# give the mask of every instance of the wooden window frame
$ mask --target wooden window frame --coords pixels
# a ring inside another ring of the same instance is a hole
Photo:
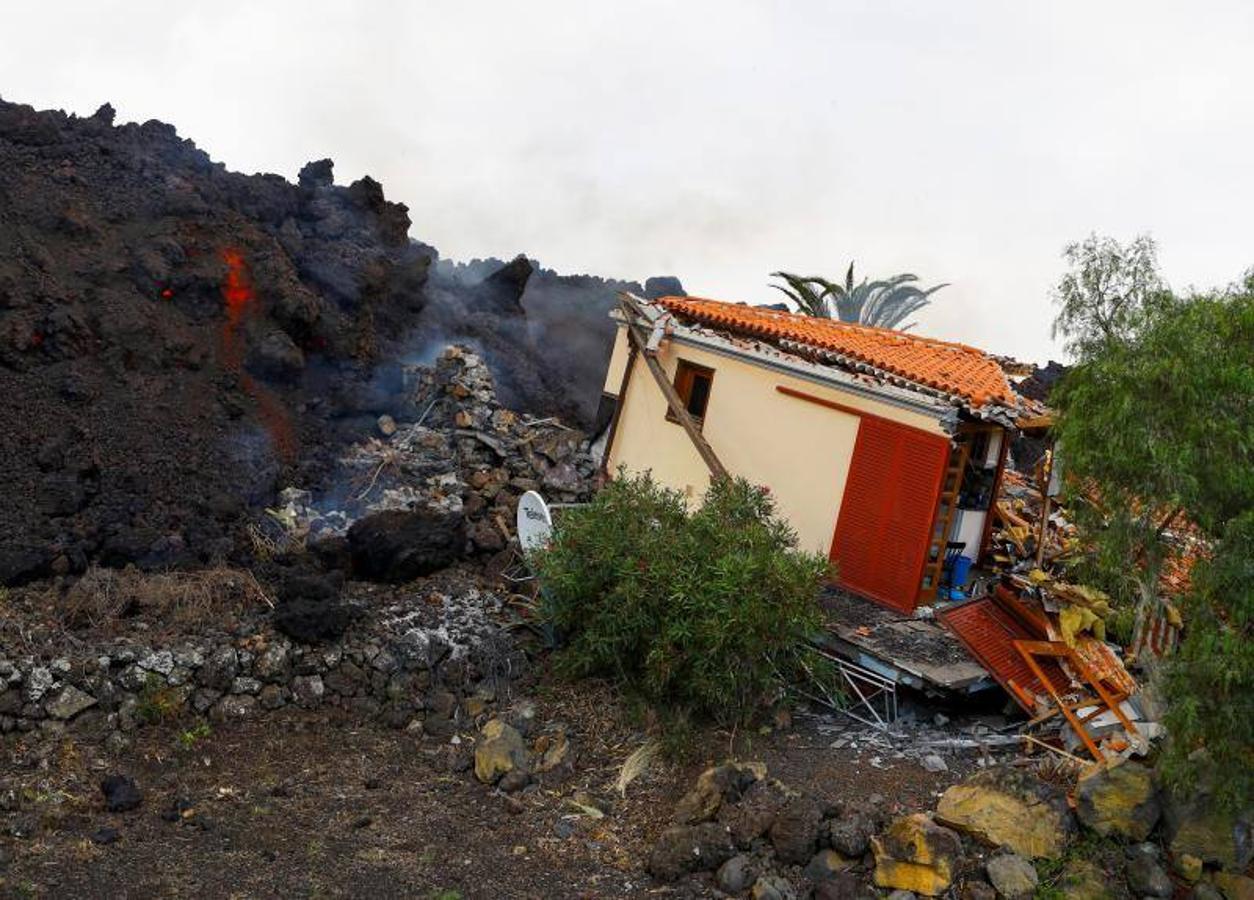
[[[702,430],[710,399],[715,372],[713,368],[688,361],[682,358],[677,360],[673,384],[677,395],[686,410],[690,399],[694,377],[699,375],[707,377],[710,385],[706,398],[705,406],[699,416],[689,410],[689,414],[698,430]],[[682,424],[668,405],[665,415],[666,420],[675,424]]]

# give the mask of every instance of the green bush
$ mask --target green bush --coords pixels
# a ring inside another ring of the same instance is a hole
[[[774,514],[774,504],[768,492],[741,479],[714,482],[697,511],[689,513],[682,495],[655,482],[648,474],[630,478],[622,471],[588,505],[566,511],[556,526],[551,546],[533,559],[544,593],[542,612],[565,642],[558,664],[572,675],[608,675],[663,709],[687,712],[726,724],[747,721],[757,709],[774,700],[799,665],[803,638],[822,624],[817,591],[829,568],[822,556],[796,551],[796,533]]]

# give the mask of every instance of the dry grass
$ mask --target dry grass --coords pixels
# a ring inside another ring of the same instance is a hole
[[[191,572],[143,573],[132,567],[120,570],[91,567],[66,593],[58,605],[62,621],[66,628],[102,630],[110,629],[123,619],[141,617],[173,629],[186,629],[218,624],[231,615],[262,604],[273,607],[273,603],[250,572],[219,566]]]

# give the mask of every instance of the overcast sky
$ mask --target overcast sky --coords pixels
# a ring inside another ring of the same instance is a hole
[[[1254,261],[1254,2],[1210,2],[754,2],[699,0],[655,2],[213,2],[6,2],[0,9],[0,97],[89,116],[104,100],[114,103],[121,121],[166,120],[231,169],[294,175],[305,161],[330,155],[342,184],[368,173],[411,209],[414,235],[456,258],[525,253],[558,270],[632,278],[675,273],[690,293],[758,303],[779,299],[767,285],[773,269],[840,276],[852,258],[866,275],[917,272],[926,283],[951,282],[920,316],[920,331],[1039,361],[1059,352],[1049,339],[1050,288],[1061,272],[1060,248],[1094,230],[1124,239],[1147,231],[1158,240],[1163,271],[1173,286],[1226,284]]]

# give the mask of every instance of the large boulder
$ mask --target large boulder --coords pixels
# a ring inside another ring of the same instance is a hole
[[[732,858],[736,851],[725,828],[717,823],[706,822],[695,825],[678,825],[670,827],[661,834],[651,850],[647,864],[648,872],[660,881],[669,882],[696,871],[713,871]]]
[[[773,824],[778,813],[795,793],[790,791],[785,785],[776,779],[764,778],[753,783],[736,803],[723,803],[719,810],[718,820],[727,826],[734,842],[741,848],[748,848],[752,842],[766,834]]]
[[[1171,856],[1193,855],[1207,863],[1231,871],[1241,871],[1250,865],[1254,851],[1254,825],[1248,817],[1224,811],[1209,792],[1201,791],[1185,798],[1167,792],[1164,796],[1164,818]]]
[[[1160,818],[1161,806],[1152,770],[1136,762],[1126,762],[1120,765],[1095,766],[1080,777],[1075,791],[1077,815],[1082,823],[1103,836],[1113,836],[1135,841],[1143,841],[1150,835]]]
[[[965,782],[949,787],[942,796],[935,815],[943,824],[973,836],[993,847],[1006,847],[1015,853],[1030,858],[1059,858],[1074,832],[1075,824],[1062,791],[1028,772],[1007,767],[1000,767],[980,772]]]
[[[896,820],[884,834],[873,838],[871,843],[875,858],[874,882],[881,888],[905,890],[928,896],[937,896],[948,889],[961,863],[962,851],[961,839],[954,831],[937,824],[924,814],[919,813]]]
[[[368,579],[387,582],[406,582],[446,567],[464,556],[466,541],[465,521],[461,513],[419,508],[411,510],[386,510],[363,517],[352,525],[347,534],[355,574]]]
[[[817,845],[822,824],[822,810],[812,798],[800,796],[789,801],[777,814],[769,832],[771,842],[780,860],[793,865],[805,865],[812,857]]]
[[[492,784],[502,777],[516,771],[525,769],[527,758],[526,746],[519,731],[499,719],[493,719],[483,727],[481,737],[475,748],[474,767],[476,778],[483,783]]]
[[[767,767],[759,762],[742,763],[732,762],[706,769],[698,778],[692,790],[685,794],[676,805],[674,820],[677,824],[695,824],[713,819],[724,802],[735,803],[752,784],[765,777]]]

